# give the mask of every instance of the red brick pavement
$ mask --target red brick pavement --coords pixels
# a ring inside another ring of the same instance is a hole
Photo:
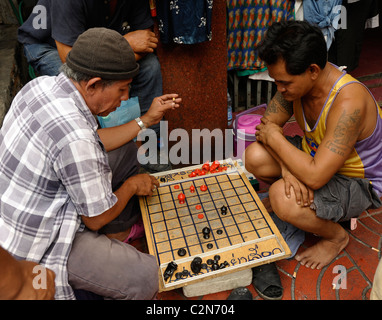
[[[378,262],[381,257],[382,233],[382,208],[375,210],[369,210],[363,213],[359,218],[357,222],[357,227],[354,231],[349,231],[350,239],[348,246],[327,266],[321,270],[314,270],[304,267],[294,259],[278,261],[277,264],[284,290],[283,300],[368,300],[374,275]],[[161,300],[191,300],[184,296],[182,289],[176,289],[174,290],[160,293],[157,297]],[[223,291],[223,292],[190,298],[193,300],[225,300],[229,295],[231,291]],[[335,268],[343,268],[340,266],[346,267],[346,277],[345,281],[346,287],[334,288],[333,283],[339,275]],[[299,250],[301,251],[318,241],[318,238],[311,234],[307,234],[305,242]],[[252,293],[255,300],[260,300],[262,299],[254,289],[252,285],[247,287]]]

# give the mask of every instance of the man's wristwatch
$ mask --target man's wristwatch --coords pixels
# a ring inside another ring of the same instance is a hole
[[[141,129],[141,130],[145,130],[146,128],[143,122],[140,118],[141,117],[137,117],[135,120]]]

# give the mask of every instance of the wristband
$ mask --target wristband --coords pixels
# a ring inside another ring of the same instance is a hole
[[[138,116],[135,120],[140,128],[142,129],[140,130],[145,130],[146,128],[142,120],[141,120]]]

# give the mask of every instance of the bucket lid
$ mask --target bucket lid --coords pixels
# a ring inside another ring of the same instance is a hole
[[[236,129],[239,130],[239,129],[244,130],[246,134],[255,134],[256,130],[256,126],[260,124],[261,122],[262,115],[256,114],[246,114],[248,115],[243,115],[239,117],[238,116]]]

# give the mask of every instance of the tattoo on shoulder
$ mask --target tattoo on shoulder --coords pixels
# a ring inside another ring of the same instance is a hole
[[[356,109],[353,113],[349,114],[344,111],[340,117],[337,123],[332,140],[327,141],[326,146],[329,150],[342,156],[344,156],[345,151],[350,148],[353,148],[355,142],[358,137],[361,120],[360,109]]]
[[[265,116],[269,115],[269,114],[281,112],[287,114],[291,116],[293,115],[293,103],[285,100],[279,92],[276,92],[275,96],[273,98],[270,102],[266,109],[265,114]]]

